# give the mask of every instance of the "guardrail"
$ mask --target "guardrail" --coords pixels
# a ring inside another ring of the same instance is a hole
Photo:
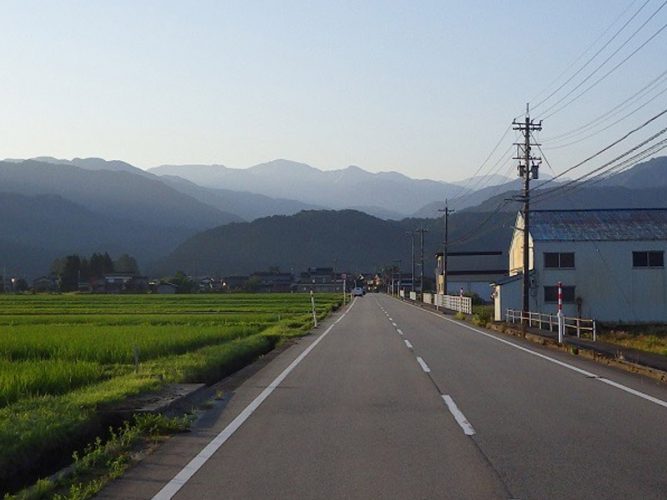
[[[506,322],[514,324],[517,323],[525,323],[530,327],[535,327],[539,329],[552,331],[550,332],[558,331],[558,316],[555,314],[548,314],[536,312],[528,312],[525,314],[521,311],[510,309],[506,309]],[[564,317],[564,333],[568,335],[568,329],[574,333],[579,338],[581,338],[582,333],[586,334],[590,333],[593,341],[596,341],[596,321],[592,319],[588,319],[571,317]]]
[[[451,295],[435,294],[435,305],[447,309],[468,314],[472,314],[472,298],[458,295]]]

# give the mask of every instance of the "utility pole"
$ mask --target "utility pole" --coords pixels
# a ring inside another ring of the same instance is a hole
[[[448,256],[448,218],[450,214],[456,211],[448,209],[448,201],[446,198],[445,203],[445,208],[437,210],[440,212],[443,212],[444,226],[443,254],[443,291],[446,296],[447,294],[447,288]]]
[[[412,292],[415,292],[415,249],[414,232],[410,231],[405,233],[411,237],[411,266],[412,264],[411,270],[412,274],[411,289]]]
[[[423,294],[424,276],[424,233],[429,231],[422,226],[414,231],[420,234],[420,258],[421,262],[420,269],[420,293]]]
[[[523,143],[514,143],[517,147],[517,156],[513,158],[519,161],[518,170],[518,174],[523,180],[523,187],[520,199],[523,203],[523,217],[524,221],[523,232],[523,287],[522,285],[523,299],[522,312],[525,317],[530,310],[529,301],[530,284],[529,269],[529,233],[530,211],[530,179],[538,179],[539,165],[542,159],[531,155],[531,147],[540,145],[531,142],[531,135],[533,131],[540,131],[542,128],[542,121],[536,122],[530,119],[529,104],[527,104],[525,120],[522,122],[513,119],[513,129],[522,132],[524,140]]]

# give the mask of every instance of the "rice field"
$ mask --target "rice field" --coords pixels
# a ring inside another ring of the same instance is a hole
[[[164,296],[156,295],[0,295],[0,492],[8,491],[2,484],[32,468],[47,454],[78,441],[97,423],[99,409],[143,391],[155,389],[167,382],[212,382],[236,370],[272,348],[280,338],[303,334],[309,330],[312,320],[310,296],[305,294],[221,294]],[[340,305],[341,296],[316,294],[316,311],[320,320]]]

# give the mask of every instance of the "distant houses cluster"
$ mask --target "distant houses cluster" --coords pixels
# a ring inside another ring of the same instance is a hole
[[[254,272],[248,275],[210,276],[180,276],[173,279],[152,279],[147,276],[130,273],[119,273],[107,274],[100,278],[78,281],[78,291],[84,293],[154,293],[161,294],[194,293],[251,292],[267,293],[292,292],[324,292],[339,293],[360,286],[371,289],[380,285],[381,277],[374,273],[348,273],[335,271],[333,267],[312,267],[298,274],[276,270]],[[63,287],[57,275],[52,274],[33,279],[31,287],[28,283],[20,290],[6,286],[6,291],[32,291],[38,293],[59,292]]]

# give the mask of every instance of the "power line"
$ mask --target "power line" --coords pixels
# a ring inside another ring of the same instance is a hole
[[[554,136],[542,139],[545,142],[557,141],[576,134],[593,126],[609,117],[614,116],[623,110],[624,106],[640,97],[642,94],[650,92],[667,74],[667,69],[650,82],[632,95],[606,112],[585,124],[578,127]]]
[[[538,202],[543,202],[559,198],[566,195],[569,196],[575,191],[598,183],[612,178],[626,171],[631,168],[639,162],[654,154],[667,148],[667,139],[665,139],[626,160],[603,171],[598,173],[587,179],[574,181],[567,184],[560,188],[555,188],[544,193],[540,193],[533,198]]]
[[[555,78],[541,91],[528,101],[532,102],[534,101],[543,94],[547,92],[550,87],[555,84],[593,48],[629,10],[636,4],[638,0],[634,0],[626,7],[623,10],[605,30],[583,51],[569,64],[563,70],[559,75]],[[575,75],[544,99],[533,107],[536,107],[551,97],[557,92],[582,70],[586,67],[586,64],[595,58],[622,30],[626,26],[622,26],[616,33],[596,54],[585,63]],[[639,9],[644,7],[648,1]]]
[[[592,133],[578,139],[574,141],[554,146],[551,146],[546,149],[552,150],[555,149],[561,149],[576,144],[580,143],[605,131],[609,129],[631,116],[639,111],[655,100],[666,92],[667,92],[667,87],[656,95],[638,107],[627,113],[623,116],[610,124]]]
[[[581,92],[560,107],[545,116],[544,119],[548,119],[555,114],[561,111],[590,91],[609,76],[649,43],[667,28],[667,24],[666,23],[637,48],[593,83]],[[667,0],[662,4],[661,9],[667,2]],[[551,106],[545,112],[553,108],[555,106]]]
[[[554,194],[567,189],[568,187],[578,183],[589,177],[593,176],[599,172],[605,172],[617,167],[612,166],[617,162],[667,132],[667,128],[665,128],[610,161],[595,169],[575,179],[569,181],[553,189],[541,193],[537,193],[533,198],[537,201],[543,201],[552,198]],[[650,154],[654,153],[653,148],[667,142],[667,140],[658,143],[637,154],[623,162],[633,162],[640,156],[644,154]]]
[[[581,166],[591,160],[602,154],[626,139],[633,134],[647,126],[651,123],[667,113],[667,109],[665,109],[639,126],[629,131],[623,136],[597,152],[571,167],[565,170],[544,183],[541,187],[543,188],[545,185],[550,183]]]
[[[476,170],[472,177],[470,177],[468,183],[461,187],[461,193],[450,200],[454,201],[464,197],[470,194],[470,184],[479,184],[480,179],[475,180],[481,170],[488,162],[505,139],[507,135],[511,129],[512,125],[509,124],[489,154]],[[507,153],[503,153],[503,157],[504,155]]]
[[[619,35],[635,18],[644,8],[648,4],[650,0],[646,0],[639,8],[616,32],[594,55],[590,58],[569,78],[561,85],[552,92],[545,98],[534,105],[534,109],[540,106],[562,89],[575,78]],[[624,46],[632,38],[633,34],[618,50]],[[570,94],[566,94],[561,100],[557,101],[556,105],[560,102]],[[570,93],[576,90],[576,86]],[[599,69],[599,66],[593,73]],[[586,81],[584,80],[580,85]]]
[[[464,243],[470,240],[476,236],[481,228],[483,227],[509,203],[514,200],[502,200],[498,205],[492,212],[490,212],[484,220],[474,228],[462,236],[448,242],[449,246],[455,244],[459,244]]]

